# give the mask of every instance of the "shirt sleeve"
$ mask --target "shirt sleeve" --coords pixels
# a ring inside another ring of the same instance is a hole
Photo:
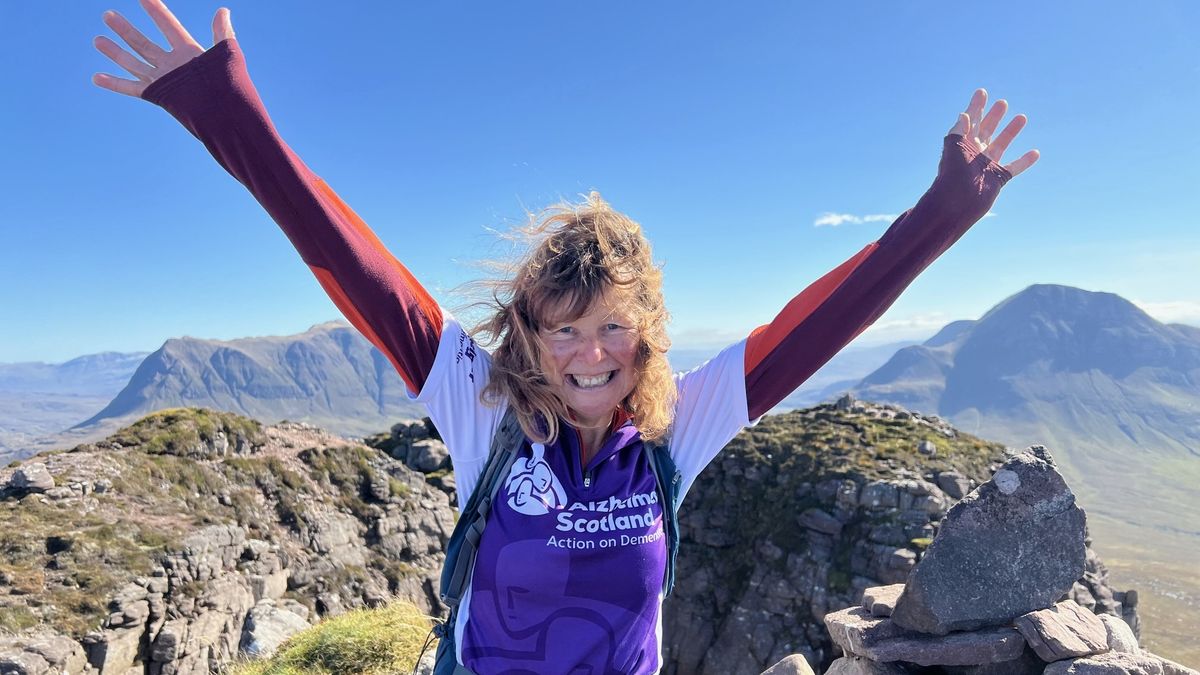
[[[450,452],[455,474],[456,489],[461,507],[471,495],[488,458],[491,443],[502,420],[506,405],[487,406],[481,402],[480,394],[488,381],[490,370],[490,355],[476,343],[449,312],[444,312],[445,320],[437,353],[423,388],[412,400],[425,405],[433,422]]]
[[[681,500],[703,469],[737,433],[752,422],[747,418],[746,388],[743,368],[745,340],[728,347],[711,360],[687,373],[675,375],[678,393],[674,420],[668,443],[672,458],[682,475]]]
[[[784,399],[854,338],[878,319],[894,302],[904,289],[930,264],[988,212],[1002,186],[1012,177],[1007,170],[966,144],[961,135],[949,135],[945,140],[937,177],[915,206],[900,216],[878,241],[869,245],[798,294],[772,322],[753,331],[746,342],[744,367],[748,417],[756,419]]]
[[[441,309],[405,267],[383,245],[375,235],[323,180],[313,173],[279,137],[247,73],[244,59],[236,41],[228,38],[149,85],[142,97],[164,108],[202,142],[218,162],[251,192],[291,241],[324,290],[352,324],[389,359],[404,380],[410,393],[421,391],[437,352],[443,321]]]

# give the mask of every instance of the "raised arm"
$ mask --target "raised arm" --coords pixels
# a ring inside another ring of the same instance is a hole
[[[884,313],[919,274],[990,210],[1002,185],[1037,161],[1038,151],[1029,151],[1006,167],[999,164],[1005,150],[1025,125],[1025,116],[1016,115],[993,141],[991,137],[1008,108],[1003,100],[996,102],[984,117],[988,94],[983,89],[977,91],[945,140],[937,177],[915,206],[900,216],[877,242],[872,243],[798,294],[771,323],[760,327],[749,336],[744,354],[749,418],[756,419],[781,401]]]
[[[137,58],[106,37],[96,37],[95,47],[135,77],[134,81],[99,73],[92,79],[98,86],[127,95],[143,98],[166,109],[206,146],[219,163],[251,192],[287,235],[326,292],[351,323],[393,363],[411,392],[419,393],[432,366],[442,327],[441,309],[405,267],[390,254],[370,229],[279,137],[251,81],[234,35],[227,8],[218,10],[213,23],[214,45],[205,52],[160,0],[140,0],[143,7],[168,40],[170,51],[153,43],[116,12],[105,12],[104,20],[144,61]]]

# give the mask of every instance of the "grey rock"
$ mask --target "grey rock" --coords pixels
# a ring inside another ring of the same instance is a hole
[[[819,509],[811,508],[801,513],[798,519],[800,525],[811,530],[831,535],[839,535],[842,529],[842,523],[833,516],[826,512]]]
[[[766,670],[761,673],[761,675],[814,675],[814,672],[806,659],[801,654],[793,654],[776,663]]]
[[[863,595],[863,607],[876,617],[889,617],[894,609],[895,603],[904,589],[904,584],[896,584],[867,588]]]
[[[140,628],[104,630],[98,642],[88,645],[88,659],[92,666],[99,670],[100,675],[124,675],[133,665],[138,656],[143,632]]]
[[[888,619],[872,616],[869,612],[861,607],[852,607],[824,615],[824,621],[833,642],[848,654],[864,656],[878,643],[911,633]]]
[[[866,656],[878,661],[906,661],[924,666],[941,665],[978,665],[1012,661],[1019,658],[1026,645],[1020,634],[1010,628],[987,628],[969,632],[952,633],[944,636],[927,636],[901,637],[882,641],[870,649]]]
[[[40,462],[35,462],[16,469],[9,480],[9,488],[29,492],[43,492],[56,486],[53,476],[49,472],[45,464]]]
[[[826,671],[824,675],[906,675],[908,671],[900,666],[890,663],[878,663],[865,658],[851,655],[835,660]]]
[[[25,651],[0,654],[0,675],[49,675],[51,666],[44,657],[38,654]]]
[[[49,498],[55,500],[61,500],[70,498],[75,496],[75,492],[68,486],[57,486],[45,490],[45,495]]]
[[[868,483],[864,486],[860,494],[859,501],[860,505],[868,508],[877,509],[898,508],[899,492],[896,486],[890,482],[877,480]]]
[[[259,603],[252,609],[246,619],[240,643],[240,651],[254,658],[267,658],[274,654],[281,644],[293,635],[308,628],[309,624],[304,618],[285,609],[277,607],[270,599]]]
[[[919,453],[928,456],[936,456],[937,450],[935,444],[927,440],[923,440],[918,445],[917,449]]]
[[[1164,660],[1145,652],[1137,653],[1107,652],[1099,655],[1060,661],[1050,664],[1044,671],[1044,675],[1167,675],[1170,671],[1166,670]]]
[[[1130,626],[1123,619],[1102,613],[1099,618],[1104,624],[1107,631],[1108,648],[1112,651],[1136,653],[1139,649],[1139,643]]]
[[[1029,613],[1016,618],[1014,624],[1030,646],[1044,661],[1051,662],[1108,651],[1108,632],[1104,624],[1097,616],[1073,601],[1062,601],[1050,608]]]
[[[413,443],[406,462],[410,468],[425,473],[430,473],[445,467],[449,460],[449,452],[445,444],[438,440],[429,439],[418,441]]]
[[[970,486],[970,482],[962,473],[955,471],[944,471],[938,474],[936,482],[938,486],[950,497],[954,499],[961,499],[969,492]]]
[[[940,670],[942,675],[1041,675],[1046,667],[1046,663],[1027,647],[1018,659],[988,664],[969,666],[943,666]]]
[[[54,635],[35,639],[24,646],[25,651],[41,656],[48,664],[49,668],[69,673],[77,673],[82,672],[87,662],[86,654],[79,643],[65,636],[59,635]]]
[[[1045,449],[1036,446],[1007,460],[994,477],[955,505],[941,522],[939,533],[911,574],[891,618],[900,625],[915,631],[942,635],[954,631],[1009,624],[1013,617],[1050,606],[1066,594],[1085,569],[1085,516]],[[1003,477],[1004,489],[997,482],[997,477]]]

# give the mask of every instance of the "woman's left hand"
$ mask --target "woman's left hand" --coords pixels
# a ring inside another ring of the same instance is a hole
[[[994,140],[993,134],[1007,111],[1008,106],[1006,101],[1002,99],[995,102],[989,110],[984,114],[988,96],[986,90],[978,89],[974,93],[965,112],[959,114],[957,122],[949,133],[962,136],[965,144],[999,164],[1004,153],[1026,124],[1027,118],[1022,114],[1014,116]],[[1011,163],[1003,166],[1014,177],[1029,168],[1038,160],[1040,153],[1036,150],[1030,150]]]

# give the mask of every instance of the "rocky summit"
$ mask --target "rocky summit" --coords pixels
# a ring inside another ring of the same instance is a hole
[[[100,442],[44,455],[0,472],[0,672],[33,675],[187,674],[215,672],[235,658],[267,656],[303,627],[354,608],[382,606],[397,596],[414,601],[431,615],[441,611],[434,591],[453,517],[455,486],[445,447],[429,422],[406,422],[358,444],[297,422],[267,426],[233,415],[192,408],[158,412]],[[942,544],[948,513],[994,489],[1007,499],[1039,484],[1038,463],[1012,469],[1022,484],[1006,496],[992,476],[1013,460],[1004,447],[962,434],[939,418],[850,400],[772,417],[736,437],[693,486],[682,510],[678,585],[664,608],[664,674],[757,673],[781,661],[774,673],[804,673],[804,668],[841,673],[940,672],[981,675],[1030,659],[1045,664],[1012,625],[989,627],[973,638],[953,637],[960,664],[986,653],[993,671],[972,665],[921,666],[939,636],[911,631],[885,616],[899,609],[897,592]],[[1100,559],[1085,545],[1082,569],[1065,594],[1105,623],[1106,642],[1138,656],[1136,594],[1112,590]],[[1052,649],[1073,649],[1074,642],[1050,632],[1054,617],[1031,620]],[[849,606],[858,632],[827,630],[825,616]],[[1031,514],[1061,518],[1060,502],[1032,497],[1024,501]],[[1015,485],[1006,474],[999,479],[1006,491]]]

